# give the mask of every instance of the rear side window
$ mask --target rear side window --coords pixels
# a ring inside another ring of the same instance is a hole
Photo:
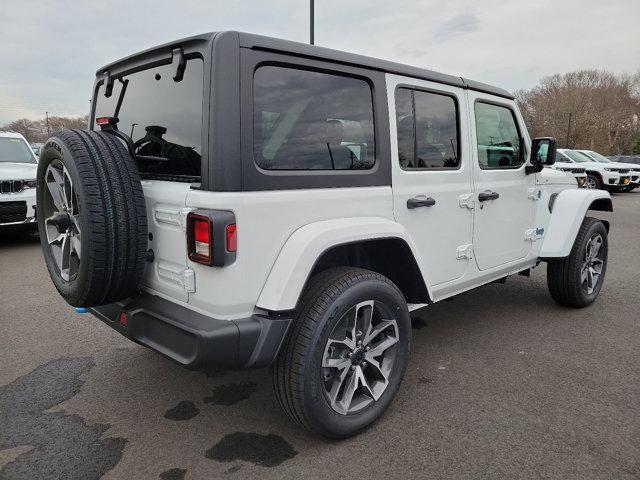
[[[475,102],[475,115],[478,159],[480,167],[484,169],[506,169],[520,167],[525,161],[522,153],[520,137],[514,115],[511,109],[503,106],[481,102]]]
[[[454,97],[442,94],[402,88],[396,92],[396,112],[399,160],[402,169],[454,169],[459,167],[460,161],[458,146],[458,134],[457,107]]]
[[[254,78],[254,158],[257,165],[265,170],[359,170],[372,168],[375,162],[373,102],[371,87],[365,80],[345,76],[276,66],[262,66],[256,70]]]
[[[115,80],[112,94],[108,99],[104,95],[104,84],[97,91],[95,117],[114,116],[118,100],[122,95],[122,105],[118,114],[119,121],[118,128],[132,137],[136,147],[136,154],[143,158],[138,162],[140,172],[143,177],[169,180],[193,180],[201,175],[203,79],[203,61],[199,58],[193,58],[187,62],[183,79],[177,83],[173,78],[175,68],[170,64],[140,71],[119,79]],[[165,161],[143,160],[146,157],[157,157]],[[128,82],[123,95],[124,82]]]

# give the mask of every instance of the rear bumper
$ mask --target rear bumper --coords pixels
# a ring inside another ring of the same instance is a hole
[[[261,315],[255,314],[249,318],[234,320],[220,320],[193,311],[182,306],[150,294],[141,294],[125,301],[93,308],[91,312],[109,326],[128,338],[158,352],[184,366],[195,369],[212,366],[231,368],[255,368],[269,365],[276,357],[292,320],[289,316]],[[121,312],[126,312],[128,319],[127,325],[122,325],[119,320]]]

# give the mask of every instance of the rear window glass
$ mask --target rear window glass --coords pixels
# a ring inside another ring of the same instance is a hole
[[[348,170],[369,169],[375,164],[375,157],[372,92],[368,83],[364,80],[338,75],[274,66],[264,66],[257,69],[254,79],[254,158],[259,167],[270,170]]]
[[[104,95],[104,84],[97,91],[95,117],[113,116],[123,88],[123,82],[128,80],[119,114],[118,128],[132,138],[136,146],[136,154],[143,157],[139,163],[140,172],[145,177],[179,181],[181,176],[188,178],[201,176],[203,75],[203,60],[195,57],[187,62],[183,79],[179,82],[173,81],[174,67],[170,64],[138,72],[114,81],[113,93],[108,99]],[[148,159],[144,161],[144,157],[159,157],[165,161]]]

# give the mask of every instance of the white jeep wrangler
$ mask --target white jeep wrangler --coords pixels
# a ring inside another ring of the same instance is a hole
[[[542,167],[554,163],[555,141],[549,138],[531,140],[510,92],[459,77],[317,47],[237,32],[204,34],[161,46],[107,65],[96,73],[90,130],[62,131],[47,141],[42,150],[38,173],[38,218],[45,260],[53,282],[70,305],[85,308],[118,332],[188,367],[270,367],[277,399],[291,418],[314,433],[333,438],[352,436],[381,416],[397,392],[407,365],[411,332],[410,311],[547,262],[548,285],[553,298],[565,306],[584,307],[595,301],[606,272],[608,223],[586,216],[588,210],[612,211],[611,197],[604,191],[578,189],[572,176]]]

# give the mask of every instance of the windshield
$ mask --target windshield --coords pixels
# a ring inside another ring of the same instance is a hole
[[[118,129],[133,139],[138,157],[139,170],[143,178],[151,178],[182,181],[181,176],[192,179],[201,175],[202,104],[203,96],[203,61],[199,58],[193,58],[187,62],[182,80],[178,82],[173,80],[175,67],[169,64],[151,68],[114,80],[112,95],[108,99],[104,95],[104,84],[97,90],[95,101],[95,118],[115,116],[117,102],[126,83],[126,87],[118,117]]]
[[[601,163],[613,163],[609,159],[598,153],[593,151],[586,151],[582,152],[578,152],[584,154],[588,156],[594,160]]]
[[[567,150],[562,152],[564,154],[569,157],[572,161],[579,163],[593,162],[594,161],[590,157],[583,153],[576,151],[571,150]]]
[[[0,162],[23,163],[37,163],[31,150],[28,144],[20,138],[6,137],[0,137]]]

